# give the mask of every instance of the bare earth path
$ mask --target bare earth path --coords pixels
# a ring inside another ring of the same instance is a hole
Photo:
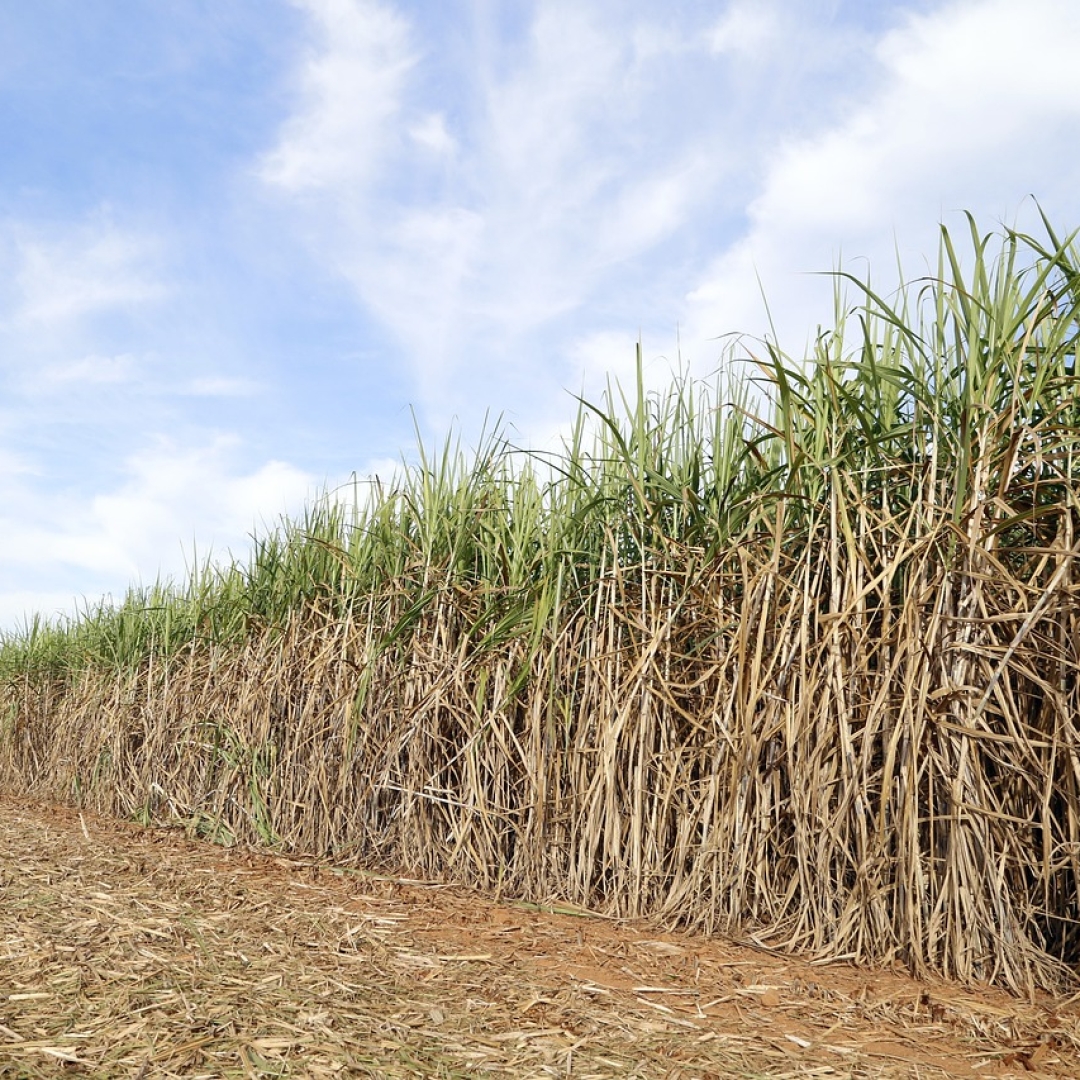
[[[999,993],[917,983],[894,973],[815,965],[750,948],[658,931],[654,926],[498,904],[459,889],[405,882],[194,842],[173,830],[154,830],[0,796],[0,1077],[90,1076],[95,1077],[653,1077],[674,1080],[714,1077],[1080,1077],[1080,1005],[1073,1001],[1027,1003]]]

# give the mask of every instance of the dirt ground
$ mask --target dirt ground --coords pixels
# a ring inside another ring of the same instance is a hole
[[[0,795],[0,1077],[482,1077],[799,1078],[1080,1077],[1080,1003],[1074,1000],[1021,1001],[999,992],[914,981],[897,973],[812,964],[751,947],[661,931],[649,925],[492,900],[457,888],[379,876],[192,841],[176,830],[149,829]]]

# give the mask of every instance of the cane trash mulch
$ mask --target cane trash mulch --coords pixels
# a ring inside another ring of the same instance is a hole
[[[456,887],[201,842],[176,829],[150,828],[11,797],[0,797],[0,1077],[313,1077],[716,1078],[1080,1077],[1080,1003],[1075,999],[1019,999],[995,990],[912,980],[900,972],[814,964],[754,944],[704,939],[641,922],[617,921],[558,905],[495,900]]]

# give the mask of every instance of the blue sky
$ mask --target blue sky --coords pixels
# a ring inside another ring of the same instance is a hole
[[[679,358],[703,376],[722,360],[721,334],[765,332],[764,287],[783,348],[795,355],[831,313],[831,283],[811,272],[843,265],[889,286],[899,253],[913,275],[935,251],[939,222],[961,229],[966,208],[988,229],[1002,222],[1035,228],[1034,195],[1062,231],[1080,226],[1080,7],[1071,0],[881,0],[553,0],[549,2],[338,0],[41,0],[0,6],[0,627],[15,627],[29,610],[52,614],[183,570],[193,554],[245,552],[250,533],[355,474],[387,473],[415,445],[414,418],[426,440],[440,440],[455,422],[467,444],[489,413],[503,416],[521,443],[545,445],[575,411],[570,393],[598,394],[607,376],[628,377],[640,336],[651,380],[662,381]]]

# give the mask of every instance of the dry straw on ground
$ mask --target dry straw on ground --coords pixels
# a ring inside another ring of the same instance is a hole
[[[350,520],[329,508],[261,543],[251,565],[200,578],[185,592],[153,591],[66,629],[39,627],[0,651],[0,785],[143,821],[183,822],[196,834],[369,867],[384,865],[521,899],[556,898],[618,917],[655,916],[693,930],[748,934],[818,957],[891,964],[1030,992],[1074,987],[1080,956],[1080,578],[1080,400],[1075,392],[1080,266],[1071,245],[1007,235],[996,263],[974,232],[975,263],[966,279],[947,235],[938,274],[892,308],[870,294],[858,346],[845,346],[843,322],[807,368],[767,355],[760,370],[771,405],[723,384],[711,393],[690,383],[584,412],[564,455],[541,470],[496,441],[476,453],[423,460]]]
[[[817,965],[649,926],[496,903],[458,889],[359,874],[317,862],[261,856],[188,841],[176,830],[144,830],[93,816],[0,797],[0,1077],[92,1076],[99,1078],[363,1077],[647,1078],[760,1078],[878,1080],[1080,1076],[1080,1009],[1075,1002],[1021,1002],[1001,992],[971,991],[838,965]]]

